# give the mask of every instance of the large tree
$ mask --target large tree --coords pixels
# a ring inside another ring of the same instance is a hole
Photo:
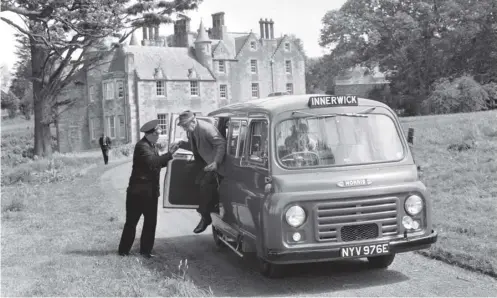
[[[329,11],[323,18],[323,28],[321,32],[321,45],[330,49],[329,63],[338,71],[357,65],[372,67],[378,65],[391,81],[392,91],[409,100],[419,103],[428,97],[436,80],[443,77],[454,77],[469,73],[476,76],[483,83],[497,80],[497,64],[495,60],[497,53],[497,1],[493,0],[377,0],[348,0],[339,10]]]
[[[52,155],[50,125],[57,119],[61,106],[72,104],[71,100],[59,101],[57,95],[72,83],[74,79],[84,67],[88,68],[100,62],[102,57],[112,51],[115,47],[104,49],[102,40],[114,36],[117,44],[124,42],[135,29],[142,26],[157,26],[163,23],[170,23],[177,13],[197,8],[202,0],[141,0],[137,1],[123,0],[2,0],[0,9],[4,12],[10,12],[20,17],[24,24],[18,24],[11,19],[1,16],[3,21],[16,29],[29,39],[31,62],[31,76],[33,93],[35,129],[35,154],[41,156],[48,156]],[[100,48],[99,55],[88,55],[92,48]]]

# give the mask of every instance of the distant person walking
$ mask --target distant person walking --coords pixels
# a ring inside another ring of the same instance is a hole
[[[109,157],[108,158],[109,151],[111,148],[111,141],[109,137],[104,134],[106,133],[102,133],[102,135],[99,139],[99,144],[101,148],[104,160],[104,162],[107,166]]]

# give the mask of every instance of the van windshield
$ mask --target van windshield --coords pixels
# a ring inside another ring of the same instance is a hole
[[[404,157],[404,148],[394,123],[390,117],[380,114],[369,114],[364,117],[339,116],[335,115],[316,117],[291,118],[283,121],[276,126],[277,159],[282,166],[290,168],[334,166],[385,162],[399,160]]]

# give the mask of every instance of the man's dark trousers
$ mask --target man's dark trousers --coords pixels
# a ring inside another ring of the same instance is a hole
[[[211,221],[210,213],[215,211],[215,208],[219,200],[218,191],[218,183],[221,183],[222,177],[217,172],[213,171],[207,172],[203,170],[207,163],[204,162],[195,162],[192,166],[192,170],[198,171],[198,174],[196,175],[195,184],[199,186],[199,191],[200,199],[199,206],[197,210],[198,213],[209,222]]]
[[[130,250],[135,238],[136,231],[136,227],[142,213],[144,217],[144,221],[140,243],[140,253],[145,254],[150,254],[154,244],[157,218],[157,214],[158,198],[154,189],[149,184],[144,184],[142,185],[137,185],[132,188],[128,188],[126,199],[126,219],[119,247],[119,253],[128,253]]]
[[[108,164],[108,157],[109,149],[107,147],[103,147],[101,148],[104,160],[104,163],[107,164]]]

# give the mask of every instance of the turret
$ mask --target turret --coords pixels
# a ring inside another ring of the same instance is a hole
[[[212,50],[211,45],[212,41],[209,38],[202,21],[201,22],[199,27],[197,39],[195,41],[195,51],[197,59],[201,64],[209,69],[212,69]]]

